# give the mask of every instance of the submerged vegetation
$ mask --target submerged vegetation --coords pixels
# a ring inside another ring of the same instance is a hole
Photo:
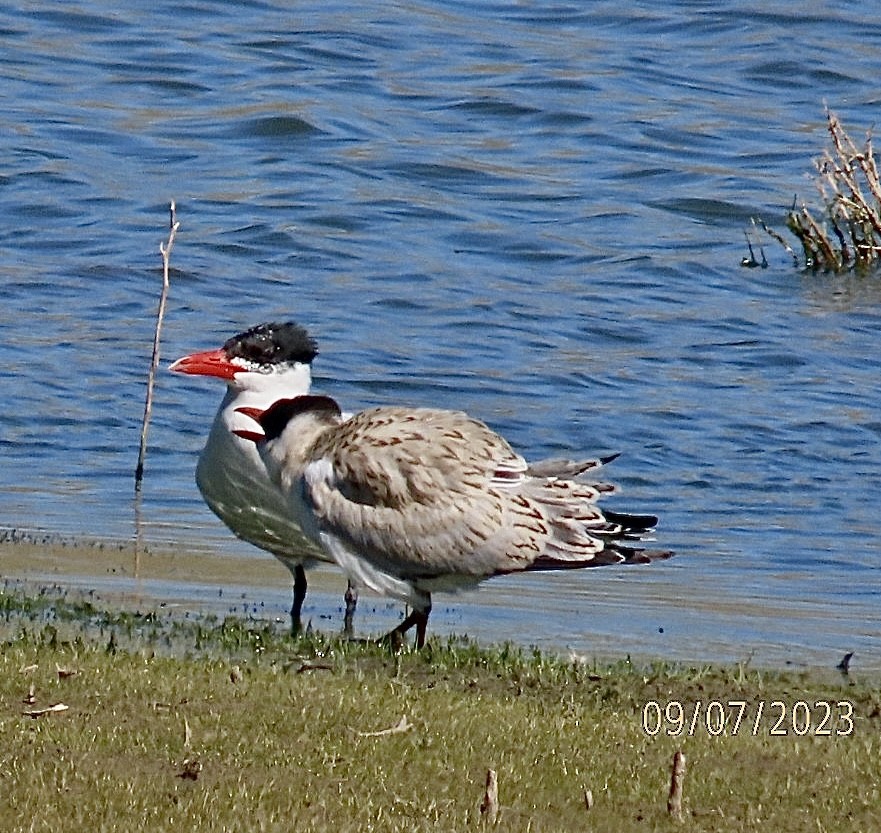
[[[424,652],[395,654],[374,644],[312,634],[293,640],[274,625],[238,619],[174,621],[155,615],[112,612],[50,596],[0,593],[0,814],[9,830],[221,830],[376,831],[492,828],[500,830],[869,830],[877,826],[881,787],[877,766],[881,704],[877,685],[838,675],[821,678],[751,669],[584,662],[506,646],[484,649],[464,639],[430,640]],[[681,819],[668,810],[673,755],[680,750]]]
[[[870,133],[861,147],[850,137],[836,115],[827,110],[827,120],[831,143],[815,161],[817,172],[816,185],[823,204],[819,214],[804,203],[797,207],[795,202],[786,219],[787,227],[800,243],[805,267],[814,270],[838,273],[850,270],[865,271],[877,265],[881,251],[881,182]],[[799,266],[799,257],[781,235],[760,221],[754,221],[786,248]],[[743,260],[745,266],[763,265],[757,262],[748,239],[750,257]]]

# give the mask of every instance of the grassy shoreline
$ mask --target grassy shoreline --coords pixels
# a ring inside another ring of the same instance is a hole
[[[9,590],[0,595],[0,816],[9,830],[116,830],[132,824],[154,830],[462,830],[489,825],[479,812],[488,768],[499,773],[499,830],[877,830],[881,797],[878,769],[881,699],[877,679],[725,667],[577,662],[507,645],[485,648],[464,640],[435,638],[424,653],[393,655],[383,648],[316,633],[294,641],[273,623],[138,614]],[[672,755],[680,749],[685,752],[684,827],[666,813]],[[60,703],[68,709],[29,716]]]
[[[529,648],[535,643],[544,651],[614,659],[629,655],[643,662],[658,656],[681,662],[735,664],[741,662],[768,669],[833,669],[847,651],[856,652],[854,668],[881,675],[877,620],[868,601],[842,618],[835,604],[817,605],[805,599],[782,599],[764,591],[728,595],[696,571],[679,569],[675,559],[650,569],[594,571],[574,588],[570,576],[546,574],[537,582],[518,576],[487,582],[478,592],[438,596],[432,616],[432,634],[468,634],[487,645],[508,639]],[[136,547],[132,541],[91,541],[0,529],[0,555],[6,587],[35,593],[48,585],[102,605],[133,610],[247,616],[280,622],[286,620],[291,598],[291,575],[276,559],[258,551],[221,551],[163,544]],[[311,570],[304,618],[320,629],[342,627],[344,580],[340,573],[330,568]],[[400,621],[402,605],[367,593],[361,599],[356,620],[357,633],[382,634]]]

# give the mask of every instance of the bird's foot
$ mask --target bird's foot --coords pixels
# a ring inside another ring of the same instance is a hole
[[[405,643],[405,635],[412,627],[416,627],[416,636],[413,649],[418,650],[424,648],[426,629],[430,608],[427,610],[414,610],[398,625],[378,640],[379,644],[387,645],[396,653],[403,650]]]
[[[292,616],[291,621],[290,634],[293,639],[297,639],[312,634],[312,625],[311,620],[304,626],[302,621],[298,616],[295,620]]]
[[[405,641],[403,633],[395,629],[376,639],[376,645],[383,647],[388,648],[391,653],[395,654],[402,653],[405,648]]]

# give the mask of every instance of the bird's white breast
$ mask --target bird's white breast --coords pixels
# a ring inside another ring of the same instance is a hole
[[[286,499],[270,478],[254,443],[232,434],[232,428],[254,429],[253,420],[235,410],[241,406],[266,407],[266,402],[252,403],[247,393],[228,392],[215,418],[205,447],[199,459],[196,474],[197,485],[210,508],[238,537],[295,564],[313,559],[329,560],[322,550],[306,538],[292,517]]]

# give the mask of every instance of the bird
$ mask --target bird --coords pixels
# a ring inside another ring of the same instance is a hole
[[[613,485],[585,479],[617,456],[577,461],[556,459],[531,464],[486,424],[460,411],[390,406],[374,407],[344,418],[336,401],[326,395],[306,394],[277,401],[268,408],[239,407],[235,410],[257,423],[251,428],[235,427],[234,434],[255,444],[273,482],[283,494],[291,517],[307,537],[321,545],[357,585],[405,602],[412,612],[385,637],[400,647],[408,630],[415,627],[415,648],[424,647],[432,592],[464,590],[492,577],[513,573],[645,563],[670,557],[671,551],[645,549],[637,544],[653,532],[658,517],[601,510],[597,502],[616,491]]]
[[[276,400],[308,393],[311,385],[311,365],[318,353],[317,343],[303,327],[292,321],[261,323],[231,337],[220,348],[186,355],[173,362],[169,368],[173,372],[221,379],[228,385],[196,467],[196,483],[207,505],[236,536],[276,556],[291,572],[293,579],[293,601],[290,614],[292,632],[296,634],[302,631],[302,608],[307,590],[305,568],[318,561],[333,562],[324,550],[305,535],[289,515],[284,501],[271,481],[254,443],[240,438],[233,430],[247,421],[239,412],[242,407],[269,408]],[[344,633],[351,635],[358,592],[350,584],[345,597]]]

